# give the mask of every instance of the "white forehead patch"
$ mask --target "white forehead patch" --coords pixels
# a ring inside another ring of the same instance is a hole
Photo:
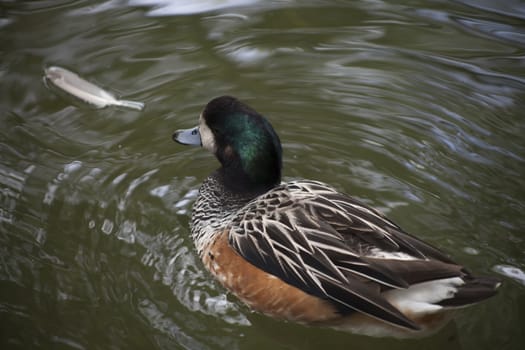
[[[213,134],[209,127],[206,124],[204,119],[201,113],[199,120],[199,131],[203,147],[213,153],[216,153],[217,149],[216,148],[215,139]]]

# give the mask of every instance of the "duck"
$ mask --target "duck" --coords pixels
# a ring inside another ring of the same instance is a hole
[[[475,304],[495,295],[502,282],[493,276],[475,276],[465,267],[452,260],[447,254],[405,231],[379,211],[323,182],[301,179],[282,182],[282,146],[278,135],[268,120],[248,105],[231,96],[213,98],[203,109],[196,127],[174,131],[172,138],[179,144],[200,146],[213,153],[221,165],[202,182],[191,212],[190,231],[197,252],[204,266],[219,283],[252,310],[276,318],[312,326],[327,327],[369,336],[406,338],[433,334],[451,320],[456,309]]]

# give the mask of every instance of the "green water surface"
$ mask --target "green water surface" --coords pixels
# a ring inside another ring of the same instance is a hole
[[[284,1],[164,1],[160,0],[50,1],[0,1],[0,349],[492,349],[524,349],[525,340],[525,4],[520,0],[402,1]],[[498,275],[505,283],[496,297],[459,313],[454,321],[433,337],[413,340],[380,339],[287,323],[252,312],[217,284],[204,269],[195,253],[188,229],[191,207],[202,179],[218,166],[216,160],[204,150],[176,145],[171,139],[172,130],[194,126],[202,109],[211,98],[226,94],[237,96],[269,118],[283,141],[285,179],[308,178],[324,181],[380,209],[408,231],[437,246],[478,274]],[[47,87],[42,80],[44,68],[53,65],[64,67],[124,98],[146,102],[142,112],[117,108],[95,109]]]

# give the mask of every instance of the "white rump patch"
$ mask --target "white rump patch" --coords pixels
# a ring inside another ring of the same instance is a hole
[[[401,252],[389,252],[381,250],[377,248],[373,248],[368,252],[367,257],[381,259],[403,260],[418,260],[418,259],[408,254]]]
[[[426,314],[431,314],[444,308],[436,304],[444,300],[453,298],[457,291],[457,287],[466,283],[459,277],[442,279],[415,284],[406,289],[396,289],[386,292],[385,296],[387,300],[403,312],[408,312],[421,315]]]

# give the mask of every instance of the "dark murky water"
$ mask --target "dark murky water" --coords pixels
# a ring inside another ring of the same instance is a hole
[[[525,7],[519,0],[491,1],[365,1],[213,1],[111,0],[105,1],[0,1],[0,309],[0,348],[114,349],[313,349],[320,348],[421,349],[521,349],[525,343]],[[188,235],[190,208],[201,180],[218,165],[204,150],[183,148],[171,142],[171,130],[193,126],[207,100],[222,94],[236,95],[269,117],[282,138],[285,152],[285,178],[305,177],[325,181],[380,208],[405,229],[442,248],[480,274],[500,274],[505,283],[499,296],[459,314],[456,320],[435,336],[419,340],[376,339],[285,323],[250,312],[215,283],[199,263]],[[97,110],[48,89],[42,81],[43,69],[51,64],[65,67],[127,99],[145,101],[146,109],[140,112],[116,108]]]

